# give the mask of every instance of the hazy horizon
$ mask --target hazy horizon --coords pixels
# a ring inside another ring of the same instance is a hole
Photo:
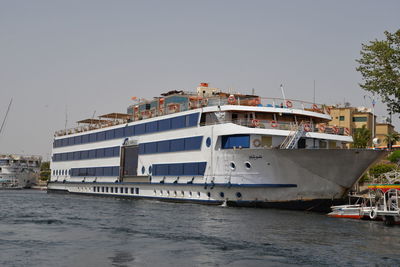
[[[54,131],[64,129],[67,113],[67,128],[75,126],[78,120],[113,112],[125,112],[133,96],[150,99],[166,91],[175,89],[194,90],[200,82],[209,82],[211,86],[226,90],[230,88],[249,94],[254,87],[256,94],[268,97],[281,97],[279,85],[284,84],[287,98],[313,101],[313,80],[316,84],[316,103],[332,104],[349,102],[354,106],[371,106],[371,101],[362,97],[368,94],[358,86],[362,76],[355,70],[362,43],[376,39],[383,39],[385,30],[393,32],[399,29],[400,21],[398,14],[400,3],[396,1],[340,1],[330,2],[308,1],[88,1],[0,1],[0,84],[0,123],[2,122],[9,102],[13,97],[13,104],[4,129],[0,136],[0,153],[38,154],[48,158],[50,154]],[[377,116],[387,116],[386,106],[378,101],[375,112]],[[400,130],[399,113],[393,116],[396,130]]]

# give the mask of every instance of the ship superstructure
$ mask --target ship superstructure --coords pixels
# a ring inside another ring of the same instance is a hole
[[[0,155],[0,188],[28,188],[35,184],[36,184],[40,171],[41,160],[41,156],[33,156],[10,154],[11,155]]]
[[[82,120],[77,128],[56,132],[53,147],[51,168],[52,172],[48,190],[64,190],[72,193],[132,197],[153,198],[171,201],[191,201],[215,204],[268,206],[307,209],[320,209],[331,206],[333,200],[341,198],[370,165],[383,155],[382,151],[347,149],[352,141],[350,129],[327,125],[330,119],[329,106],[295,100],[267,98],[257,96],[222,92],[216,88],[210,88],[207,83],[201,83],[196,92],[171,91],[151,100],[141,100],[128,108],[128,114],[114,113],[104,115],[96,119]]]

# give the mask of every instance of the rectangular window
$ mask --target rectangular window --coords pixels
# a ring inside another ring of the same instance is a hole
[[[146,133],[153,133],[158,131],[158,122],[156,121],[154,122],[150,122],[145,124],[146,130],[145,129]]]
[[[62,146],[67,146],[68,145],[68,141],[67,138],[63,138],[65,139],[62,139]]]
[[[187,115],[188,119],[187,120],[187,127],[191,127],[199,125],[198,124],[199,113],[197,113],[193,114]]]
[[[178,117],[172,118],[171,121],[171,129],[177,129],[184,128],[186,125],[186,117],[184,116],[180,116]]]
[[[222,148],[225,149],[231,149],[235,147],[237,148],[241,147],[242,148],[249,148],[250,144],[250,136],[248,135],[229,135],[227,136],[222,136]]]
[[[89,142],[96,142],[97,141],[97,137],[96,133],[92,133],[90,134],[89,135]]]
[[[120,138],[124,137],[124,128],[119,128],[115,129],[115,138]]]
[[[145,144],[139,144],[139,152],[137,153],[141,154],[145,154]]]
[[[171,129],[171,120],[169,119],[165,119],[158,121],[158,130],[161,131],[166,131]]]
[[[139,188],[135,188],[136,195],[137,194],[139,194]]]
[[[103,167],[104,171],[104,176],[112,176],[112,167]]]
[[[89,142],[89,136],[87,133],[86,135],[82,135],[82,144],[85,144]]]
[[[62,161],[66,161],[67,159],[67,153],[61,153],[61,159]]]
[[[170,141],[168,140],[164,141],[161,141],[157,142],[157,152],[161,153],[170,152]]]
[[[191,176],[194,175],[198,175],[199,171],[198,170],[198,163],[186,163],[185,165],[184,163],[184,168],[183,175]]]
[[[95,169],[95,176],[103,176],[104,175],[104,171],[102,167],[98,167],[96,168]]]
[[[367,117],[353,117],[353,122],[367,122]]]
[[[184,139],[174,139],[176,140],[171,140],[170,143],[170,150],[171,152],[182,151],[184,150]]]
[[[140,125],[136,125],[135,128],[135,135],[140,135],[145,134],[145,124],[138,124]]]
[[[114,157],[119,157],[120,155],[120,147],[114,147],[113,149],[113,153]]]
[[[73,153],[73,160],[80,160],[81,159],[80,155],[80,151],[76,151],[74,152]]]
[[[114,135],[115,131],[113,130],[109,130],[107,131],[106,132],[106,140],[109,140],[114,139],[115,133]]]
[[[168,164],[156,164],[154,165],[153,166],[153,175],[156,176],[163,176],[168,175]]]
[[[125,132],[125,136],[130,137],[128,136],[133,136],[135,135],[134,126],[128,126],[127,128],[126,126]]]
[[[77,136],[75,137],[74,138],[74,143],[77,144],[81,144],[82,142],[82,136]]]
[[[185,164],[170,164],[169,169],[169,175],[183,175],[183,171],[184,169],[183,165]]]
[[[185,142],[184,149],[187,150],[199,150],[201,147],[202,140],[202,136],[198,136],[198,137],[185,138],[184,141]]]
[[[345,120],[345,116],[340,116],[339,119],[340,121],[344,121]]]
[[[69,139],[68,137],[68,145],[74,145],[74,137],[70,137]]]
[[[105,149],[103,148],[99,149],[97,149],[96,152],[96,157],[99,158],[103,158],[105,154]]]
[[[106,140],[106,135],[105,131],[101,131],[103,132],[98,132],[97,135],[97,139],[96,137],[97,141],[102,141]]]
[[[112,167],[112,176],[119,176],[119,168],[117,165],[116,167]]]
[[[81,151],[81,158],[82,160],[87,159],[88,159],[88,151],[87,150],[85,151]]]
[[[95,176],[96,173],[95,172],[96,168],[87,168],[88,176]]]
[[[107,157],[112,157],[114,156],[114,152],[112,147],[108,148],[105,148],[104,156]]]
[[[73,152],[68,152],[67,155],[67,159],[68,161],[73,160]]]
[[[130,188],[130,193],[133,194],[134,194],[134,188]]]
[[[89,150],[88,153],[88,158],[91,159],[95,159],[96,157],[96,150],[95,149],[93,150]]]
[[[155,142],[151,142],[153,143],[147,143],[145,144],[144,153],[146,154],[150,154],[157,153],[157,143]]]
[[[198,163],[198,175],[204,175],[206,167],[206,162],[202,162]]]

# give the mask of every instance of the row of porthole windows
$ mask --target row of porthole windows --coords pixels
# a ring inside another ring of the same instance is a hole
[[[164,190],[153,190],[153,194],[156,196],[158,194],[161,196],[166,195],[164,196],[181,197],[185,197],[185,191],[179,191],[179,192],[175,190],[173,191],[168,190],[162,191]],[[187,194],[190,197],[197,196],[198,198],[202,195],[201,194],[200,192],[196,192],[188,191]],[[242,196],[241,192],[236,192],[235,196],[240,199]],[[224,192],[220,192],[219,195],[222,198],[226,197]],[[209,192],[207,192],[207,197],[211,197],[211,193]]]
[[[66,170],[53,170],[52,172],[53,176],[66,175],[71,175],[71,171],[70,169],[68,170],[64,169]]]
[[[252,166],[250,162],[246,161],[244,164],[244,165],[247,170],[251,169]],[[232,170],[236,170],[236,163],[232,161],[232,163],[231,161],[229,165],[231,169]]]
[[[129,194],[139,194],[139,189],[137,186],[136,188],[132,187],[116,187],[100,186],[96,186],[94,187],[93,188],[93,192],[102,193],[110,193]]]

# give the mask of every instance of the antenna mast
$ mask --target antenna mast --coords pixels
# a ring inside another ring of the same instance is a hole
[[[0,136],[1,134],[1,133],[5,125],[6,120],[12,104],[13,100],[12,97],[9,104],[4,118],[0,129]]]

